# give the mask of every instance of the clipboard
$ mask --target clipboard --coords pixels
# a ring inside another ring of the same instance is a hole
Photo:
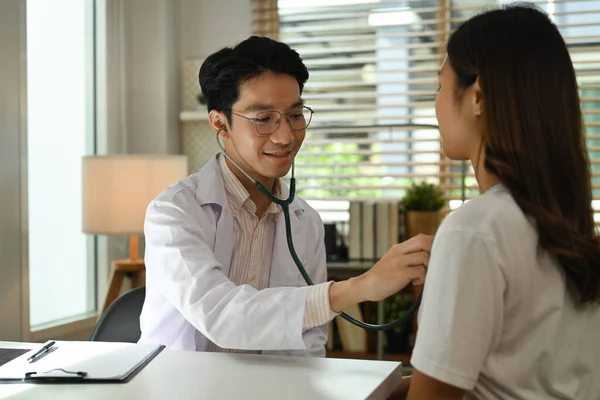
[[[95,383],[127,383],[161,352],[166,347],[162,345],[153,345],[126,343],[87,342],[69,342],[57,341],[52,351],[39,360],[32,363],[27,363],[27,358],[39,349],[34,349],[0,367],[0,383],[49,383],[53,384],[60,383],[76,384]]]

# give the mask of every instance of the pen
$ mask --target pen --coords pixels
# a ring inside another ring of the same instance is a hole
[[[27,361],[29,363],[35,362],[45,354],[54,346],[55,342],[56,341],[51,341],[51,342],[45,345],[38,351],[28,358]]]

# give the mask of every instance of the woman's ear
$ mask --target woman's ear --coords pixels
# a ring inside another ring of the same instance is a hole
[[[219,136],[224,139],[229,139],[228,129],[226,121],[227,119],[223,113],[216,110],[211,110],[209,114],[209,122],[214,131],[218,132]]]
[[[471,88],[472,90],[472,100],[473,112],[475,117],[479,117],[483,115],[485,110],[485,100],[483,90],[481,89],[480,78],[479,75]]]

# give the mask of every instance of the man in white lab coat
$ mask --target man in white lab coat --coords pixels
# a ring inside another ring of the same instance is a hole
[[[432,238],[423,236],[393,247],[370,271],[354,279],[333,283],[327,281],[323,226],[319,214],[297,196],[290,206],[292,236],[297,253],[316,286],[307,286],[287,249],[284,218],[279,207],[258,191],[243,171],[281,198],[287,198],[289,188],[279,179],[287,174],[303,141],[312,113],[300,97],[309,72],[297,53],[286,45],[267,38],[252,37],[231,48],[225,48],[209,56],[203,64],[199,73],[200,86],[206,100],[211,125],[223,141],[227,156],[217,155],[197,173],[173,185],[157,197],[148,207],[145,224],[147,281],[145,302],[141,317],[142,343],[161,343],[172,349],[324,356],[328,322],[346,307],[364,301],[378,301],[392,295],[412,281],[423,282]]]

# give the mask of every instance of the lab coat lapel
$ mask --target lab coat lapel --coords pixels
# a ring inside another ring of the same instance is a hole
[[[223,267],[223,272],[228,276],[231,262],[234,240],[233,218],[230,209],[227,207],[223,207],[220,217],[217,221],[214,254]]]
[[[223,180],[219,166],[217,156],[214,156],[198,173],[198,179],[199,185],[196,193],[196,197],[203,208],[210,207],[215,216],[216,222],[216,231],[214,234],[214,240],[213,251],[217,259],[223,267],[223,271],[226,275],[229,273],[234,243],[233,217],[229,208]]]
[[[227,204],[227,199],[222,175],[219,167],[217,155],[215,155],[197,174],[198,186],[196,192],[196,198],[202,206],[209,204],[217,205],[222,208]]]

